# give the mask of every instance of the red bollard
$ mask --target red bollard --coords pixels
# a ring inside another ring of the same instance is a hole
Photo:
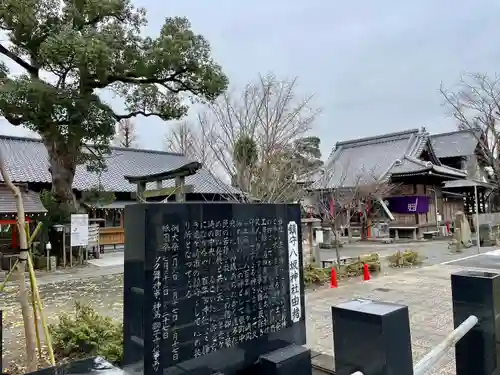
[[[336,272],[334,267],[332,267],[331,272],[330,288],[337,288],[338,286],[338,284]]]
[[[364,265],[363,272],[363,280],[366,281],[370,280],[371,277],[370,274],[368,266],[369,265],[365,263]]]

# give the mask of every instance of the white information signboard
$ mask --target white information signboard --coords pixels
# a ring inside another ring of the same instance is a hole
[[[89,228],[88,229],[89,223],[88,214],[71,214],[71,235],[70,239],[71,247],[80,246],[88,246]]]

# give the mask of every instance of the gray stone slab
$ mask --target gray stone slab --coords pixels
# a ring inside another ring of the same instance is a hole
[[[312,362],[313,367],[318,368],[324,371],[333,372],[335,371],[334,362],[334,357],[330,355],[325,354],[321,354],[312,358],[311,362]]]

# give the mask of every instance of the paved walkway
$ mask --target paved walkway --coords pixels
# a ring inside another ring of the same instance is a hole
[[[110,276],[123,273],[123,265],[119,265],[100,267],[90,265],[85,266],[63,269],[58,269],[54,272],[36,271],[37,283],[39,285],[49,284],[70,281],[85,280],[92,279],[104,276]],[[0,283],[4,281],[7,272],[3,272],[0,276]],[[7,285],[10,285],[14,279],[14,275]]]
[[[123,268],[124,262],[124,252],[116,252],[114,253],[102,254],[102,256],[98,259],[92,259],[88,261],[88,263],[97,267],[107,267],[122,266]]]
[[[327,354],[333,355],[333,343],[331,313],[331,306],[355,298],[362,298],[403,304],[409,306],[412,341],[413,358],[415,363],[435,346],[443,340],[447,334],[453,330],[453,325],[450,274],[456,271],[463,270],[465,267],[449,265],[436,265],[415,269],[389,276],[376,278],[368,282],[360,283],[350,283],[335,289],[328,289],[324,288],[307,294],[306,298],[308,346],[313,350]],[[454,356],[455,351],[451,350],[438,368],[429,374],[449,375],[455,373]]]

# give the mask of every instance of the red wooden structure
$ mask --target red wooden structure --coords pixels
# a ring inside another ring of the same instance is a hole
[[[17,219],[13,218],[14,219],[0,219],[0,225],[12,225],[11,235],[11,239],[12,249],[16,249],[19,247],[18,240]],[[32,220],[28,217],[25,218],[26,223],[31,223]]]

